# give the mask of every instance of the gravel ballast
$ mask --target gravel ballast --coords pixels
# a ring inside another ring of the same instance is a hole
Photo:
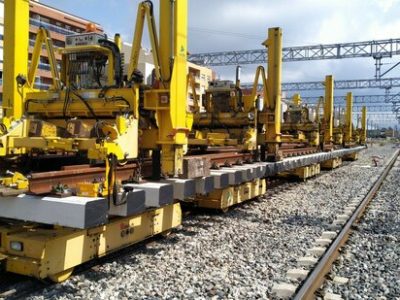
[[[335,276],[343,277],[349,280],[343,284],[337,284],[332,280],[328,280],[324,285],[322,294],[329,293],[335,293],[346,299],[400,299],[400,188],[399,184],[400,172],[400,159],[398,159],[396,164],[391,171],[375,197],[370,204],[364,216],[358,225],[354,229],[336,265],[335,264],[329,278],[335,278]]]
[[[272,298],[272,285],[279,281],[284,281],[288,270],[297,266],[297,259],[305,254],[313,239],[329,228],[335,216],[347,202],[355,198],[362,199],[381,172],[394,150],[391,146],[375,146],[362,152],[358,161],[350,163],[331,172],[325,172],[321,175],[304,183],[286,183],[268,191],[264,197],[241,205],[224,214],[220,214],[209,211],[198,212],[185,218],[182,227],[166,238],[159,238],[135,247],[123,256],[99,266],[92,270],[76,276],[61,284],[47,289],[40,295],[32,295],[30,299],[188,299],[231,299]],[[372,158],[375,154],[382,158],[378,167],[372,167]]]

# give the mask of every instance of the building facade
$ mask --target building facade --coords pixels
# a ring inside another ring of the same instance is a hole
[[[30,1],[30,11],[29,46],[29,59],[31,59],[32,53],[34,46],[37,32],[40,27],[46,28],[50,33],[55,48],[65,47],[65,37],[68,35],[84,32],[86,29],[88,24],[95,24],[97,32],[103,32],[103,29],[100,25],[93,22],[43,4],[36,1]],[[40,61],[35,82],[35,86],[38,88],[47,89],[52,82],[49,62],[47,53],[45,49],[43,49],[41,55]],[[0,73],[2,76],[3,64],[3,45],[4,23],[4,0],[0,0]],[[0,92],[2,95],[2,81],[0,81]],[[56,59],[60,60],[61,56],[56,53]]]

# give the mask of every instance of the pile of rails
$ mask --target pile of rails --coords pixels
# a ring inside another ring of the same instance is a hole
[[[299,96],[285,114],[285,123],[281,121],[282,32],[280,28],[270,28],[265,45],[268,49],[267,77],[263,67],[257,69],[253,90],[247,96],[240,87],[240,76],[235,84],[214,82],[206,95],[206,105],[202,108],[187,70],[187,0],[160,1],[160,34],[156,33],[152,2],[144,1],[139,6],[129,70],[124,75],[120,36],[116,34],[113,42],[103,34],[92,32],[67,36],[66,48],[56,50],[63,60],[59,69],[49,32],[39,29],[32,59],[28,65],[29,2],[22,0],[5,2],[4,115],[1,128],[0,163],[2,172],[0,206],[0,257],[9,272],[61,281],[71,276],[74,266],[179,226],[182,219],[180,202],[185,201],[198,206],[224,210],[238,203],[255,198],[265,193],[267,176],[290,175],[306,178],[318,174],[321,165],[330,168],[338,167],[342,158],[354,159],[365,143],[366,110],[363,111],[363,126],[357,138],[351,134],[351,108],[346,127],[333,129],[333,76],[327,76],[327,91],[323,117],[313,121],[309,108],[302,106]],[[142,75],[137,69],[144,24],[147,17],[155,67],[152,85],[144,84]],[[49,90],[34,89],[34,80],[44,43],[48,55],[54,83]],[[257,88],[260,76],[264,85],[263,93],[258,93]],[[189,89],[193,91],[194,99],[189,99]],[[344,141],[334,136],[344,134]]]

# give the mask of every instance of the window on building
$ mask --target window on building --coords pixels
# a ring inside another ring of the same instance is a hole
[[[30,13],[30,18],[32,19],[39,20],[40,18],[40,16],[38,14],[34,13]]]
[[[63,41],[57,40],[53,40],[53,45],[56,47],[61,47],[61,48],[65,47],[65,42]]]
[[[49,59],[46,57],[41,56],[40,59],[40,63],[47,64],[49,64]]]
[[[40,21],[46,23],[50,23],[50,19],[46,18],[47,17],[40,16]]]

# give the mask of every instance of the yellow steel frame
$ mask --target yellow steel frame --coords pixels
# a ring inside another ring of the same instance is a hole
[[[332,144],[333,140],[333,121],[334,99],[334,80],[332,75],[328,75],[325,79],[325,90],[324,113],[324,122],[323,126],[324,134],[323,139],[324,147],[325,147],[329,148]]]
[[[353,94],[350,92],[348,92],[346,98],[346,113],[345,120],[344,137],[344,141],[345,145],[350,143],[353,141],[352,138],[352,126],[353,128],[352,120],[353,100]]]
[[[176,203],[157,209],[150,210],[134,216],[114,219],[108,224],[94,228],[83,230],[64,228],[45,229],[37,225],[27,226],[0,226],[0,233],[1,240],[0,255],[6,258],[6,267],[7,271],[40,279],[49,278],[55,281],[61,281],[67,279],[74,267],[95,258],[104,256],[112,252],[139,242],[152,236],[167,231],[180,225],[182,218],[180,204]],[[10,248],[10,242],[19,242],[23,244],[22,251],[15,251]]]
[[[4,6],[4,41],[3,98],[3,106],[5,118],[3,118],[3,122],[8,128],[12,119],[18,120],[22,117],[24,109],[24,98],[23,91],[16,80],[16,76],[21,75],[26,78],[28,66],[29,26],[29,0],[14,0],[12,1],[5,1]]]
[[[361,145],[366,145],[367,135],[367,110],[366,106],[363,106],[362,109],[361,127],[360,142]]]
[[[145,1],[140,3],[137,14],[134,37],[133,40],[131,54],[131,58],[128,71],[128,75],[131,76],[137,67],[139,62],[140,53],[144,27],[145,19],[147,19],[148,25],[149,35],[152,48],[153,60],[155,67],[156,79],[163,81],[161,78],[160,67],[160,50],[158,42],[157,32],[153,12],[153,8],[151,3]]]
[[[264,67],[262,66],[258,66],[256,70],[255,78],[253,84],[250,100],[247,105],[248,105],[247,111],[254,107],[254,101],[256,100],[258,88],[258,84],[261,76],[262,81],[263,85],[263,92],[264,100],[268,100],[269,96],[268,89],[268,82]]]
[[[59,73],[57,69],[57,62],[55,56],[55,52],[51,38],[49,33],[47,29],[43,28],[39,28],[37,34],[31,61],[31,66],[28,73],[28,86],[33,89],[36,74],[39,63],[42,50],[42,45],[45,44],[48,56],[53,83],[53,88],[57,90],[61,90],[61,85],[60,80]]]
[[[282,60],[282,28],[270,28],[268,31],[268,39],[263,43],[268,49],[268,69],[267,86],[268,94],[265,98],[264,108],[266,113],[265,124],[265,141],[269,158],[274,159],[274,160],[279,159],[278,151],[281,140],[281,102]]]
[[[166,174],[176,176],[182,174],[183,170],[183,158],[188,142],[188,135],[193,123],[193,115],[187,112],[187,99],[188,97],[187,88],[187,15],[188,5],[187,0],[177,0],[175,1],[160,1],[160,50],[161,74],[162,78],[170,78],[169,89],[168,109],[157,110],[157,119],[159,130],[159,137],[158,142],[161,146],[162,156],[161,155],[162,172]]]

